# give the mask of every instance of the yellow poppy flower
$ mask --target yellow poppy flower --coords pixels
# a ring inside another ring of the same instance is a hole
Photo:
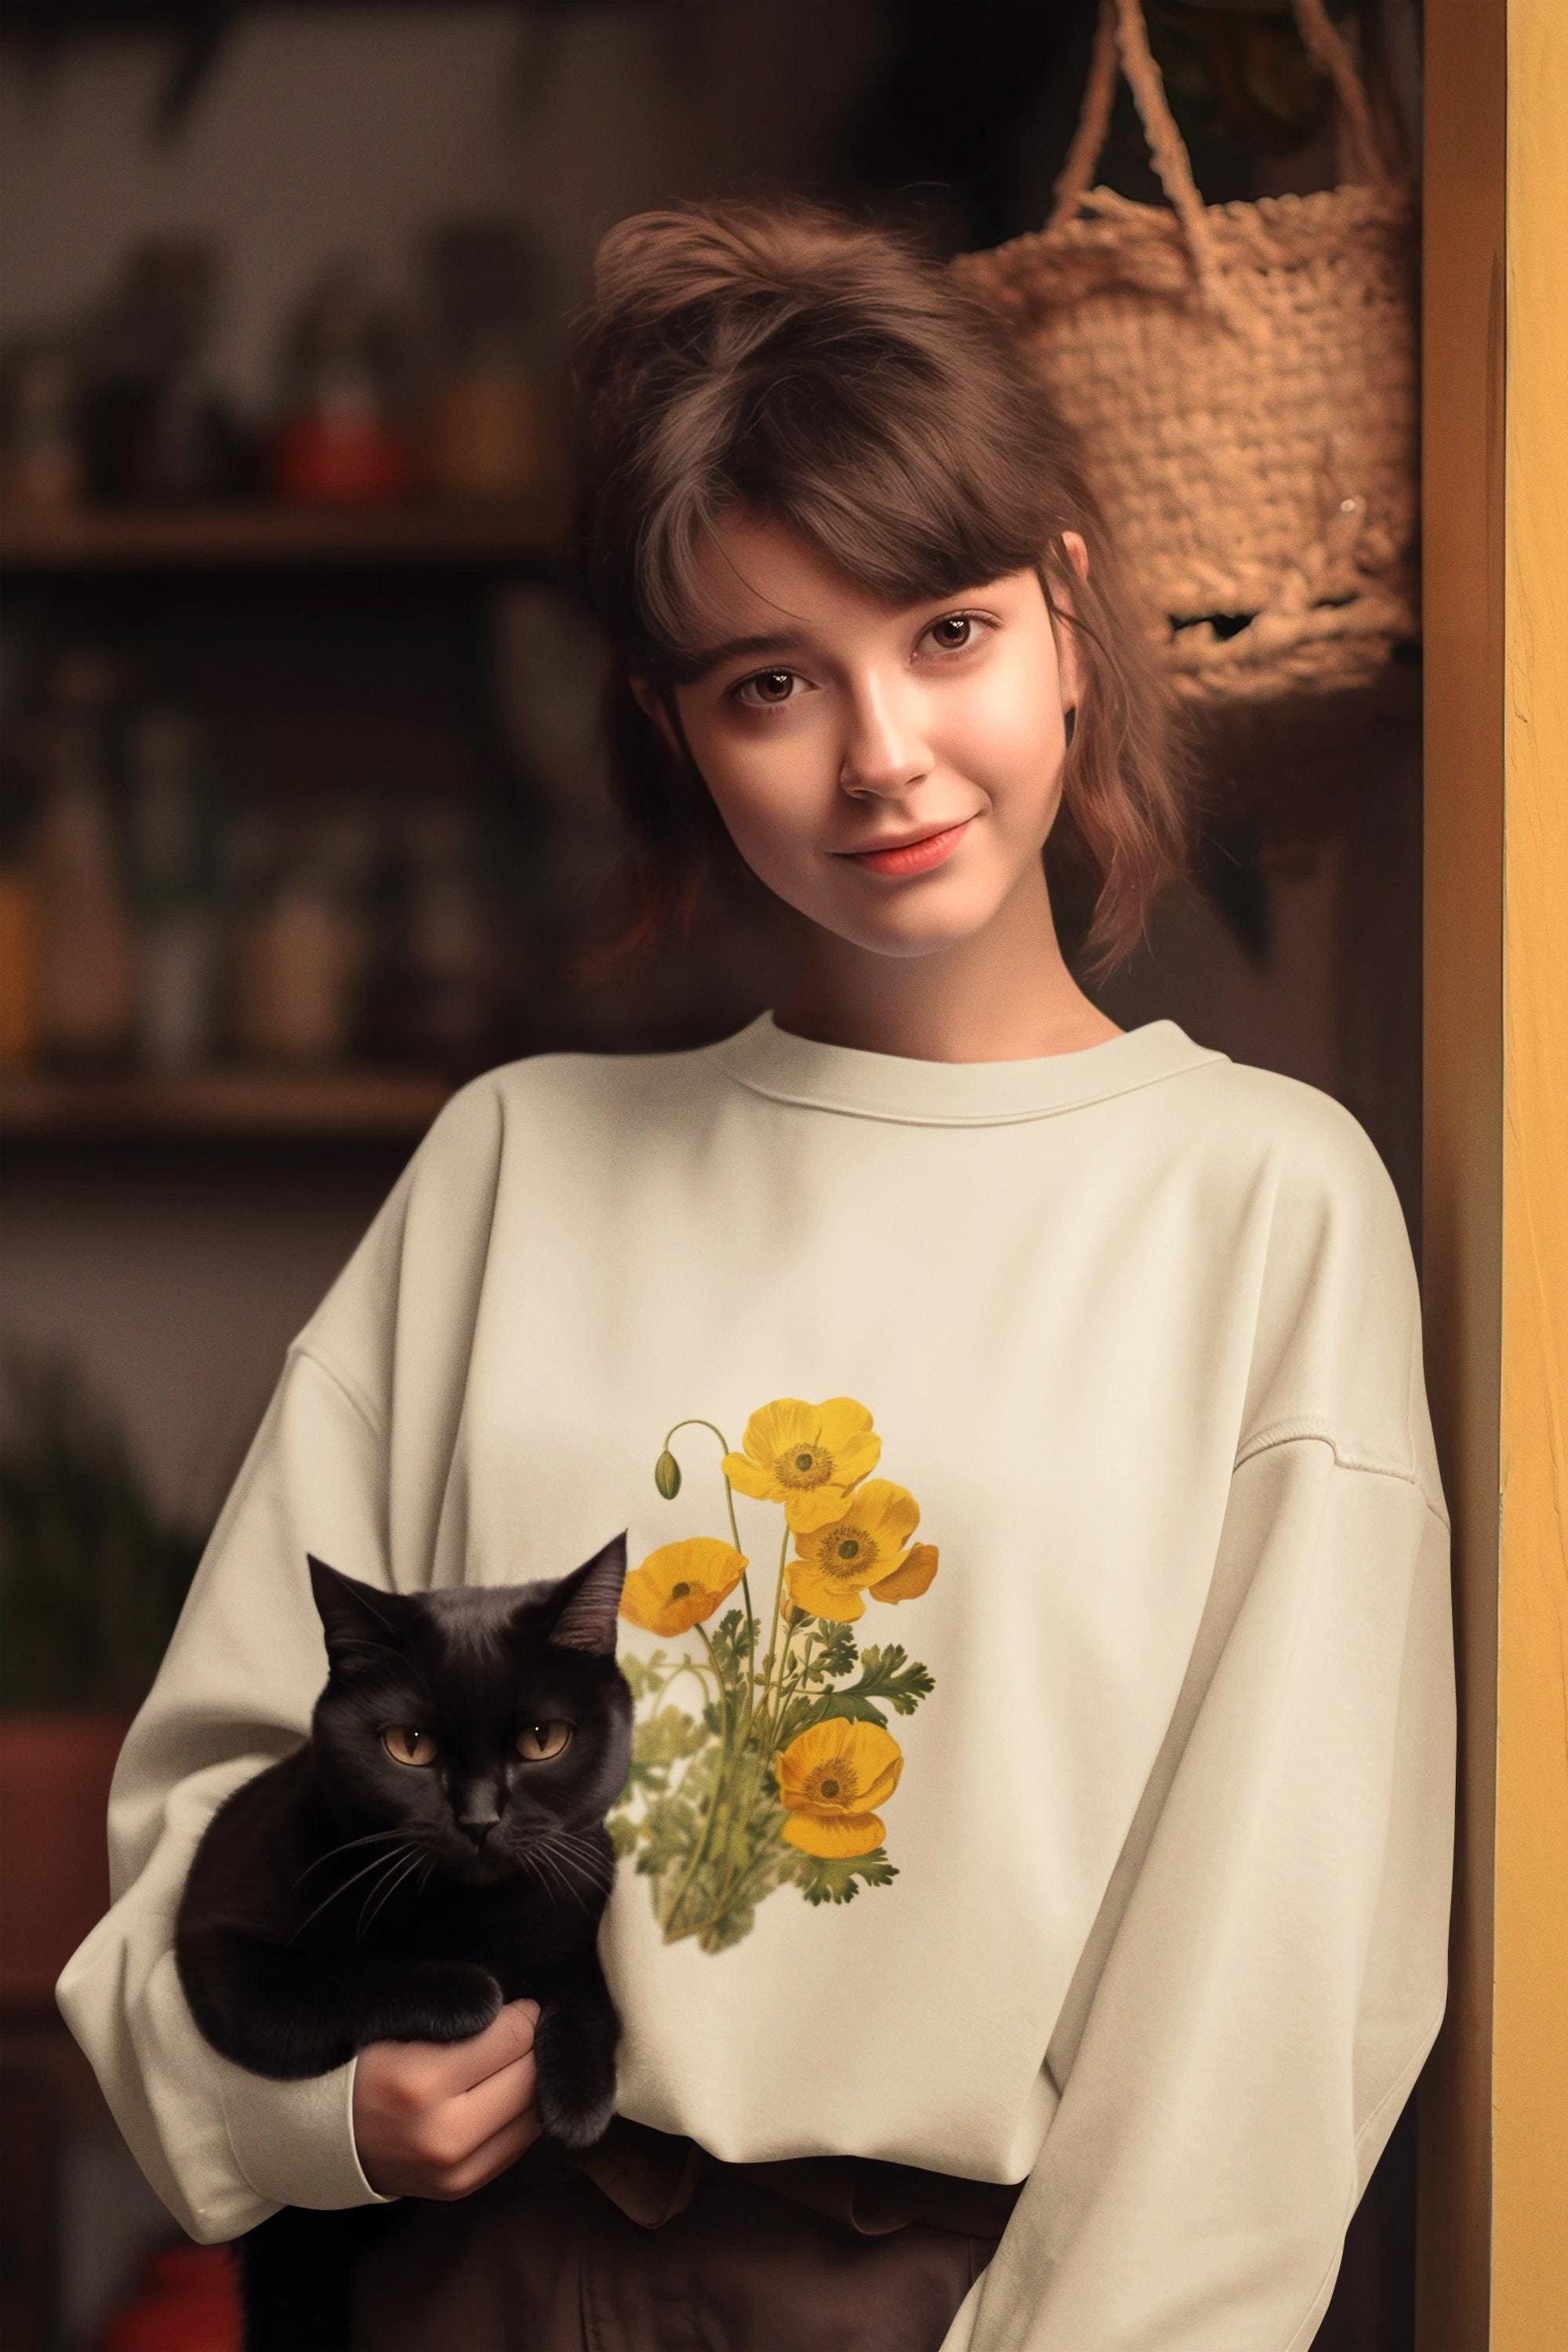
[[[625,1579],[619,1613],[647,1630],[664,1635],[675,1634],[709,1617],[738,1584],[749,1560],[732,1546],[714,1538],[698,1537],[674,1541],[656,1549]]]
[[[831,1717],[802,1732],[773,1759],[781,1798],[789,1816],[781,1833],[785,1842],[814,1856],[840,1859],[868,1853],[883,1843],[884,1824],[872,1809],[894,1792],[904,1761],[897,1742],[882,1726]]]
[[[910,1597],[927,1587],[935,1574],[936,1548],[925,1545],[905,1549],[919,1518],[919,1506],[907,1489],[883,1479],[871,1479],[841,1502],[839,1515],[827,1524],[796,1534],[797,1556],[784,1564],[789,1595],[797,1607],[821,1617],[847,1623],[864,1613],[863,1591],[868,1587],[877,1598],[884,1582],[891,1586],[888,1599]]]
[[[923,1543],[912,1547],[907,1554],[903,1565],[869,1589],[871,1598],[880,1601],[894,1602],[923,1594],[933,1581],[938,1564],[938,1547]]]
[[[838,1516],[847,1492],[874,1467],[880,1454],[880,1438],[873,1431],[870,1411],[849,1397],[835,1397],[815,1405],[795,1398],[775,1399],[749,1416],[742,1450],[723,1456],[723,1472],[733,1486],[754,1498],[783,1504],[789,1527],[797,1533],[816,1528]]]

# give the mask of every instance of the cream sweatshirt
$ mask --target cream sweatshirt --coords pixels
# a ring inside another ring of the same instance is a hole
[[[621,2112],[738,2161],[847,2151],[1026,2187],[943,2352],[1301,2352],[1329,2299],[1348,2219],[1434,2039],[1445,2000],[1455,1758],[1447,1524],[1423,1381],[1418,1285],[1395,1191],[1362,1126],[1324,1092],[1205,1048],[1167,1018],[1067,1055],[951,1065],[805,1041],[763,1014],[716,1045],[634,1055],[545,1053],[474,1079],[444,1108],[338,1279],[297,1337],[114,1776],[109,1812],[112,1906],[66,1966],[57,1997],[146,2177],[194,2239],[228,2240],[276,2209],[375,2202],[352,2138],[353,2064],[300,2084],[257,2078],[209,2048],[184,2007],[171,1946],[177,1895],[204,1824],[227,1791],[300,1742],[327,1665],[305,1555],[397,1590],[559,1576],[628,1530],[619,1655],[637,1699],[634,1769],[610,1821],[622,1858],[599,1941],[622,2017]]]

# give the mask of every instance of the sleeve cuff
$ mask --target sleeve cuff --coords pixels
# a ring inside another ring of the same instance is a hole
[[[373,2189],[360,2165],[353,2130],[353,2095],[357,2056],[326,2074],[285,2082],[259,2075],[216,2057],[225,2124],[237,2164],[256,2193],[275,2202],[312,2209],[340,2209],[395,2201]]]

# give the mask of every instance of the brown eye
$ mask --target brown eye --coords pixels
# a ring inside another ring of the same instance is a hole
[[[518,1754],[526,1761],[548,1760],[563,1752],[572,1738],[574,1727],[564,1720],[552,1720],[531,1725],[520,1735],[516,1743]]]
[[[784,708],[790,700],[798,698],[788,693],[786,688],[797,674],[783,668],[755,674],[740,681],[731,691],[735,699],[744,708]],[[745,689],[765,685],[774,687],[782,685],[787,691],[778,696],[765,695],[758,701],[750,700]]]
[[[390,1757],[402,1765],[418,1767],[428,1766],[436,1760],[437,1751],[433,1738],[426,1733],[412,1727],[392,1727],[382,1732],[382,1744]]]

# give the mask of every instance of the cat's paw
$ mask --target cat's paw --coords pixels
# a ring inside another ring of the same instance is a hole
[[[375,2038],[449,2043],[468,2039],[484,2031],[499,2013],[504,2000],[502,1986],[491,1971],[477,1963],[458,1960],[426,1960],[411,1963],[401,1975],[396,1995],[391,2005],[395,2019]]]
[[[562,2145],[577,2150],[590,2147],[603,2137],[616,2111],[616,2090],[613,2082],[587,2105],[579,2104],[576,2093],[563,2103],[557,2091],[548,2089],[543,2082],[536,2080],[535,2106],[542,2129]]]
[[[559,2004],[546,2003],[542,2010],[534,2033],[536,2112],[543,2130],[561,2144],[574,2149],[589,2147],[603,2136],[616,2109],[616,2088],[614,2048],[601,2020]]]

